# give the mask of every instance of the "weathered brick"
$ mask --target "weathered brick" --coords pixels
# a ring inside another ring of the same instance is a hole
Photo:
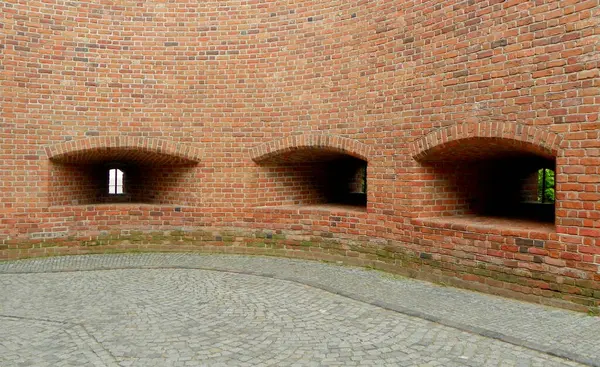
[[[0,67],[0,172],[0,258],[10,258],[113,249],[150,249],[249,252],[353,261],[360,265],[374,260],[418,273],[441,272],[463,284],[501,286],[501,282],[511,282],[513,292],[554,289],[559,295],[579,294],[586,303],[595,294],[568,281],[581,278],[599,280],[599,162],[600,136],[597,31],[598,0],[572,1],[550,7],[545,2],[529,2],[527,12],[517,11],[518,3],[480,2],[457,12],[458,4],[439,2],[433,12],[421,1],[360,2],[351,8],[344,2],[243,2],[233,10],[207,2],[104,2],[92,6],[61,0],[34,2],[19,0],[0,3],[2,48]],[[516,203],[537,201],[537,170],[543,166],[557,171],[556,207]],[[109,166],[126,170],[127,194],[115,198],[105,191]],[[44,19],[23,34],[23,20]],[[526,274],[551,269],[534,283]],[[249,240],[257,230],[267,234],[253,246]],[[164,232],[183,229],[193,232],[166,238]],[[338,191],[354,193],[340,206]],[[223,227],[242,231],[233,235],[222,232]],[[125,242],[119,236],[139,230]],[[397,6],[403,14],[388,11]]]

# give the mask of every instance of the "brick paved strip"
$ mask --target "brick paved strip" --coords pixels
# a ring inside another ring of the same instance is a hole
[[[227,255],[175,254],[120,254],[116,255],[93,255],[24,260],[0,263],[0,274],[37,273],[114,269],[137,269],[170,268],[212,270],[260,276],[295,282],[313,287],[389,310],[416,317],[454,328],[519,346],[550,355],[575,361],[589,366],[600,367],[600,324],[600,318],[578,313],[463,290],[440,286],[364,269],[307,261],[275,258]]]

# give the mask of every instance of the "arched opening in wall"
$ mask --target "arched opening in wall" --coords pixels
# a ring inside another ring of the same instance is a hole
[[[342,152],[330,150],[326,148],[301,148],[284,152],[260,161],[258,183],[258,206],[309,206],[342,207],[350,209],[365,210],[367,203],[367,162]]]
[[[507,139],[477,137],[458,140],[431,149],[421,160],[427,173],[420,195],[422,205],[420,215],[424,217],[468,217],[491,223],[497,220],[520,222],[530,225],[552,225],[555,220],[555,187],[554,189],[556,159],[535,145]]]
[[[166,154],[137,149],[113,148],[97,149],[80,151],[51,158],[50,173],[50,205],[81,205],[111,203],[136,203],[186,205],[195,194],[188,191],[193,179],[193,168],[197,162]]]

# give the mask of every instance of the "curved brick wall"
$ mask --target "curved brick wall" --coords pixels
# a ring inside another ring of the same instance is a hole
[[[1,259],[58,254],[130,250],[184,250],[268,254],[344,261],[529,300],[582,309],[600,305],[599,109],[600,7],[599,0],[527,1],[200,1],[109,1],[97,2],[12,0],[0,2],[0,255]],[[523,177],[536,167],[557,168],[555,224],[483,216],[470,196],[481,172],[475,158],[513,160],[496,166],[505,178],[517,172]],[[314,172],[330,170],[324,162],[346,156],[367,161],[367,207],[323,205],[310,194]],[[116,159],[136,165],[138,182],[145,184],[143,203],[98,203],[91,184],[96,171]]]

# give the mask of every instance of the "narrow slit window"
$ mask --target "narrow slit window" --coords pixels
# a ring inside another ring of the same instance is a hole
[[[552,169],[543,168],[538,171],[538,201],[541,203],[555,203],[555,173]]]
[[[123,194],[124,192],[123,184],[123,180],[124,174],[122,170],[118,169],[109,169],[109,188],[108,193],[112,195]]]

